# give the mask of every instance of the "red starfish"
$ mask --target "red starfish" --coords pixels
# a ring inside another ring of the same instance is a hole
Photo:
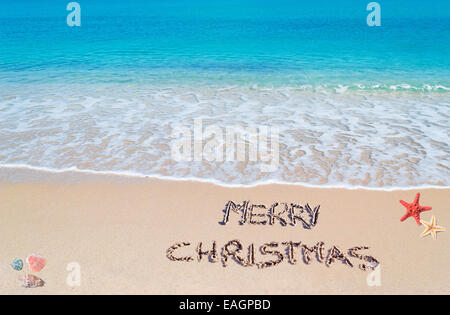
[[[399,220],[402,221],[402,222],[408,218],[412,216],[416,221],[418,225],[421,225],[420,220],[420,213],[424,211],[427,211],[432,209],[432,207],[424,207],[419,205],[420,192],[419,194],[418,192],[417,194],[413,202],[413,203],[410,204],[402,200],[399,200],[401,204],[406,207],[407,211],[405,215]]]

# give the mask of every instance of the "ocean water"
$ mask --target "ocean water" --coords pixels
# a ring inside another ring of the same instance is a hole
[[[402,187],[430,185],[447,187],[450,182],[450,2],[446,0],[424,1],[381,1],[381,27],[369,27],[366,23],[368,1],[350,0],[335,1],[265,0],[179,0],[81,1],[81,27],[67,27],[67,1],[0,0],[0,166],[26,166],[58,170],[71,169],[154,176],[210,180],[224,184],[252,184],[271,181],[329,186]],[[204,127],[215,126],[223,130],[231,126],[275,127],[279,129],[279,166],[272,172],[261,172],[261,162],[229,161],[176,161],[170,153],[175,141],[171,133],[175,127],[182,125],[192,129],[195,119],[202,119]]]

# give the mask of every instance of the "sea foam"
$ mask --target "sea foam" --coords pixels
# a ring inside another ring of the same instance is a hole
[[[56,170],[74,169],[78,170],[170,178],[200,179],[228,185],[249,185],[274,182],[303,184],[316,186],[377,187],[384,188],[422,186],[448,186],[450,176],[449,157],[450,97],[441,88],[433,87],[431,92],[412,92],[411,87],[401,86],[396,89],[381,89],[352,86],[320,87],[291,86],[287,87],[231,86],[121,86],[116,89],[97,85],[92,87],[65,88],[45,87],[32,91],[6,90],[0,94],[0,129],[2,140],[0,144],[0,165],[18,165]],[[280,132],[279,168],[272,172],[261,172],[260,162],[230,161],[175,161],[171,155],[171,147],[176,140],[170,136],[173,128],[180,125],[193,129],[194,119],[202,119],[204,127],[215,126],[224,129],[235,126],[278,127]]]

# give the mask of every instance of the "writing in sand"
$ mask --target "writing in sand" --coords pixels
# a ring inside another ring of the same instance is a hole
[[[300,258],[307,265],[315,261],[329,267],[338,262],[352,268],[357,264],[360,270],[374,270],[379,264],[377,259],[367,254],[368,246],[358,246],[350,248],[345,251],[334,245],[326,247],[324,242],[320,241],[313,245],[298,241],[266,242],[259,246],[259,254],[254,243],[245,246],[239,239],[232,239],[219,248],[216,241],[212,241],[209,247],[200,242],[195,247],[189,242],[178,242],[169,247],[166,254],[169,260],[177,262],[189,262],[206,260],[212,263],[220,262],[224,268],[232,261],[243,267],[250,267],[255,266],[260,269],[276,266],[286,261],[294,266]],[[317,225],[320,205],[312,208],[307,204],[303,206],[292,203],[274,203],[270,206],[255,204],[245,201],[240,204],[229,201],[225,206],[223,219],[219,224],[226,225],[230,220],[230,214],[234,213],[239,215],[239,224],[273,225],[278,223],[282,226],[290,225],[294,226],[300,223],[307,230]]]
[[[276,202],[270,205],[258,204],[253,204],[248,201],[244,201],[240,204],[230,201],[225,205],[223,221],[219,224],[226,225],[230,220],[230,214],[234,213],[239,215],[239,224],[262,225],[270,225],[279,224],[283,226],[290,225],[295,226],[299,223],[306,229],[310,229],[315,226],[316,226],[319,214],[320,204],[312,209],[309,204],[301,205],[293,203],[280,202]]]

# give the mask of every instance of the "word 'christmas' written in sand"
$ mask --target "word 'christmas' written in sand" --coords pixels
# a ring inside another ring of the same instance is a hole
[[[322,263],[329,268],[333,263],[339,262],[350,267],[354,267],[354,260],[358,260],[360,269],[364,271],[369,270],[374,270],[379,264],[378,260],[371,256],[365,255],[361,252],[370,248],[362,245],[343,251],[338,247],[334,245],[326,249],[324,242],[319,242],[313,246],[308,245],[301,242],[288,241],[282,242],[270,242],[262,244],[259,249],[261,260],[257,262],[255,246],[252,242],[245,250],[241,241],[237,240],[232,240],[228,242],[219,250],[215,240],[208,249],[200,241],[194,250],[189,242],[176,243],[167,250],[167,259],[180,262],[191,262],[195,260],[201,262],[205,257],[210,263],[215,263],[220,260],[223,267],[227,267],[230,261],[234,261],[238,264],[244,267],[248,267],[255,266],[260,269],[276,266],[286,260],[293,265],[297,264],[298,259],[300,256],[304,263],[308,265],[315,261]]]

